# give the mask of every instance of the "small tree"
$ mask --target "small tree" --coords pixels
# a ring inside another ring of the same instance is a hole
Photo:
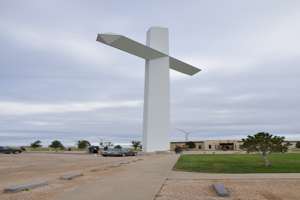
[[[90,146],[91,146],[90,142],[86,140],[79,140],[77,143],[78,150],[79,149],[85,149],[89,147]]]
[[[36,149],[34,148],[39,148],[43,145],[40,144],[43,143],[39,140],[36,141],[30,144],[30,147]]]
[[[113,148],[116,149],[122,149],[122,146],[118,145],[117,145]]]
[[[185,145],[190,149],[194,149],[196,146],[194,142],[190,141],[188,142],[186,142]]]
[[[241,148],[245,150],[249,153],[250,152],[257,152],[261,153],[262,156],[266,167],[270,166],[271,164],[267,156],[273,152],[286,152],[290,143],[284,141],[285,137],[274,136],[268,133],[264,132],[260,132],[252,136],[248,135],[246,139],[242,139],[243,145],[242,143]]]
[[[141,149],[141,141],[132,141],[132,146],[133,146],[136,151],[138,148]]]
[[[52,141],[52,142],[49,146],[50,148],[54,148],[55,150],[60,149],[64,149],[64,148],[63,144],[59,141],[57,140],[56,140]]]
[[[296,144],[296,148],[300,148],[300,141],[297,141]]]

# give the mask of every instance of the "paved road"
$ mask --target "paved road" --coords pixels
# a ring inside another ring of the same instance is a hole
[[[70,191],[70,190],[56,196],[55,195],[55,200],[97,200],[101,199],[110,200],[153,200],[160,189],[165,180],[170,174],[171,170],[178,158],[178,156],[173,154],[174,155],[152,155],[148,158],[143,161],[135,163],[134,166],[129,165],[122,167],[116,172],[108,176],[104,176],[100,179],[95,182],[82,185]]]

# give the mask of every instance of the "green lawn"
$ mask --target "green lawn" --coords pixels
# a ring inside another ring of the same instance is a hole
[[[199,155],[182,155],[179,159],[174,167],[175,170],[188,171],[197,172],[220,173],[300,173],[300,153],[287,153],[285,154],[270,154],[269,158],[273,166],[269,167],[265,167],[262,159],[259,154],[237,154],[231,155],[227,154]]]

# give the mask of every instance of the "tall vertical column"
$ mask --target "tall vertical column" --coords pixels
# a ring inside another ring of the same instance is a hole
[[[144,107],[143,126],[143,148],[145,152],[164,151],[169,150],[169,135],[170,113],[170,105],[169,101],[170,97],[169,80],[169,57],[164,57],[155,59],[147,60],[146,59],[145,74]],[[169,52],[168,30],[167,28],[153,27],[148,30],[147,35],[147,46],[151,47],[164,53],[168,55]]]

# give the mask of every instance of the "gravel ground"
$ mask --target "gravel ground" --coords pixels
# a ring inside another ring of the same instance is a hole
[[[156,200],[219,200],[223,199],[234,200],[300,200],[300,179],[273,179],[239,180],[190,180],[170,179],[166,181],[161,190],[157,195]],[[230,191],[231,195],[230,198],[218,197],[212,188],[212,184],[217,182],[224,183],[225,187]]]
[[[160,162],[160,156],[117,157],[104,157],[85,154],[71,155],[65,154],[26,153],[18,155],[0,155],[0,200],[51,200],[56,199],[57,194],[72,192],[79,189],[84,185],[91,185],[100,181],[114,177],[118,180],[124,179],[124,173],[133,178],[138,175],[134,170],[147,171],[152,171],[146,168],[152,160],[156,167]],[[223,199],[234,200],[300,200],[300,181],[299,174],[275,175],[270,176],[264,175],[235,175],[237,179],[230,179],[231,175],[216,175],[196,173],[178,172],[170,172],[168,178],[162,186],[160,191],[157,195],[156,200],[219,200]],[[37,188],[33,190],[10,194],[6,194],[1,192],[7,186],[35,181],[37,180],[45,180],[49,181],[49,185],[45,187]],[[217,197],[211,185],[217,182],[224,183],[231,193],[231,197],[225,198]],[[85,175],[69,181],[58,180],[61,175],[75,171],[81,172]],[[144,178],[139,175],[137,183]],[[98,194],[98,185],[94,191]],[[151,177],[158,175],[149,173]],[[154,162],[154,157],[159,163]],[[271,178],[261,178],[263,177],[273,177]],[[138,160],[144,160],[142,163]],[[137,167],[140,163],[140,168]]]
[[[20,200],[51,199],[52,196],[59,192],[71,190],[82,184],[92,182],[100,178],[104,175],[110,175],[110,173],[115,173],[123,169],[126,164],[135,163],[131,161],[136,161],[142,158],[134,157],[105,157],[86,154],[71,155],[67,154],[31,153],[23,153],[25,154],[11,155],[0,154],[0,200]],[[30,182],[38,181],[43,180],[49,181],[49,186],[38,188],[31,191],[26,191],[17,193],[7,194],[2,192],[5,187],[18,184],[22,184]],[[81,172],[85,175],[70,181],[59,180],[59,177],[64,174],[72,172]]]

